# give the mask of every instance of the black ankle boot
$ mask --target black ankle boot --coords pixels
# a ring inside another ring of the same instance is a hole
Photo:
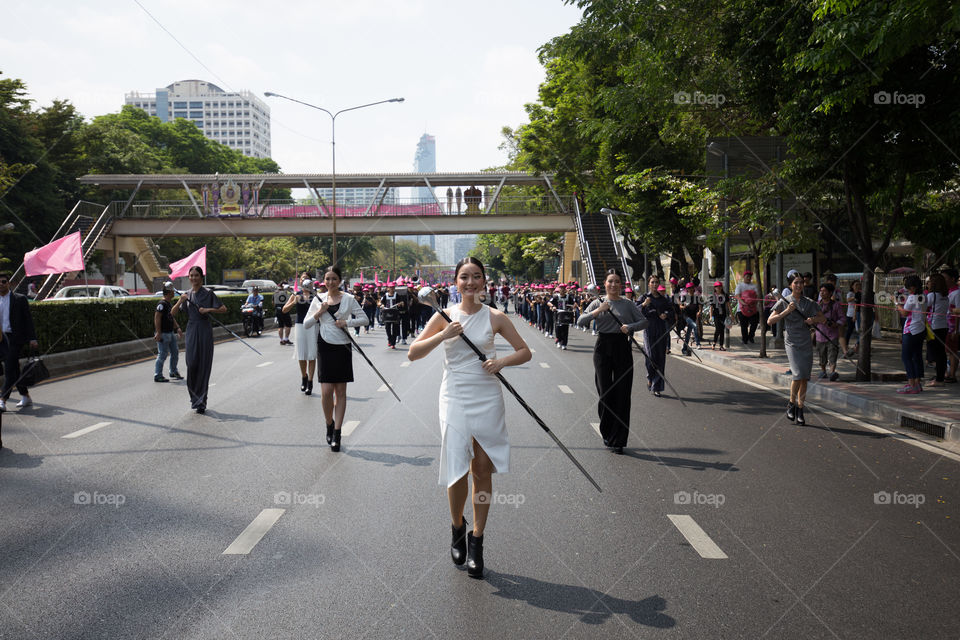
[[[467,535],[467,559],[466,564],[469,577],[478,578],[483,578],[483,569],[484,565],[483,558],[483,536],[475,537],[471,530]]]
[[[313,381],[309,379],[306,383],[305,395],[310,396],[312,393],[313,385]]]
[[[333,439],[334,427],[335,423],[331,422],[326,425],[326,440],[328,445],[332,445]]]
[[[467,520],[463,518],[461,526],[458,527],[451,525],[452,535],[452,540],[450,550],[452,559],[455,565],[461,565],[467,560],[467,541],[466,534]]]
[[[307,388],[307,385],[309,378],[305,376],[302,379],[301,387],[300,388],[301,392],[305,392]]]
[[[333,441],[331,445],[331,450],[334,452],[339,452],[341,443],[341,430],[335,429],[333,432]]]
[[[796,415],[797,407],[794,403],[790,402],[787,407],[786,416],[788,420],[792,422],[796,419]]]
[[[803,411],[803,407],[798,406],[796,410],[796,424],[803,426],[805,425],[805,420]]]

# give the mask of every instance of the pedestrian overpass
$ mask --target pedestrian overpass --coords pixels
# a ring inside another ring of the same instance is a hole
[[[105,205],[83,201],[77,203],[53,239],[81,230],[85,261],[98,249],[118,265],[122,253],[132,257],[133,269],[147,282],[167,275],[152,238],[169,237],[236,236],[257,237],[335,235],[346,236],[388,236],[521,233],[528,234],[563,233],[563,277],[596,281],[595,273],[609,262],[625,266],[622,250],[605,258],[591,255],[591,219],[600,215],[585,216],[573,195],[557,193],[550,174],[498,171],[458,173],[300,174],[92,174],[81,177],[78,182],[108,191],[129,191],[129,196]],[[65,275],[50,275],[37,292],[39,299],[53,294]],[[301,199],[271,199],[278,189],[303,189],[309,197]],[[601,236],[617,237],[611,221],[599,223]],[[428,197],[397,195],[402,188]],[[166,199],[144,199],[147,194]]]

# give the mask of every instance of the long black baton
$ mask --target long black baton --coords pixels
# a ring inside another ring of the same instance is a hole
[[[207,314],[202,314],[212,319],[221,327],[250,349],[262,357],[263,354],[249,344],[220,321],[209,313]],[[187,302],[194,305],[199,311],[200,307],[187,296]]]
[[[498,371],[495,375],[505,387],[517,400],[526,411],[537,423],[554,441],[566,455],[599,492],[603,492],[601,487],[536,413],[523,399],[519,394]],[[419,296],[420,300],[426,302],[438,312],[447,322],[452,323],[451,318],[438,306],[433,290],[426,287],[421,290]],[[468,337],[461,333],[459,337],[475,352],[481,361],[486,361],[487,357]]]
[[[397,394],[381,373],[363,351],[346,328],[342,327],[341,328],[352,343],[352,345],[370,366],[399,402],[401,402],[401,400]],[[336,320],[337,320],[335,313],[328,307],[327,312]],[[323,302],[318,293],[314,293],[318,300]]]
[[[657,373],[664,382],[676,396],[681,403],[686,408],[687,406],[682,399],[682,398],[675,388],[669,382],[666,378],[663,372],[651,358],[639,343],[635,339],[631,332],[628,336],[633,345],[642,353],[645,358],[654,368]],[[609,312],[611,317],[622,327],[624,324],[613,312],[612,306]],[[669,335],[670,330],[669,330],[663,335]]]

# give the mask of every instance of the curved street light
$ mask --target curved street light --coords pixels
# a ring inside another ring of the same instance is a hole
[[[389,99],[346,108],[333,113],[325,108],[298,100],[278,93],[268,91],[263,94],[267,97],[278,97],[322,111],[331,117],[332,174],[332,203],[333,207],[332,224],[332,262],[335,266],[338,262],[336,238],[336,167],[335,126],[336,117],[342,113],[391,102],[404,102],[403,97]]]

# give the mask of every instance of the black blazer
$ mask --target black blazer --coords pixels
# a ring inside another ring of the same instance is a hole
[[[11,291],[10,296],[10,322],[13,342],[18,345],[22,345],[32,340],[36,340],[36,336],[28,299],[24,295],[15,293]]]

